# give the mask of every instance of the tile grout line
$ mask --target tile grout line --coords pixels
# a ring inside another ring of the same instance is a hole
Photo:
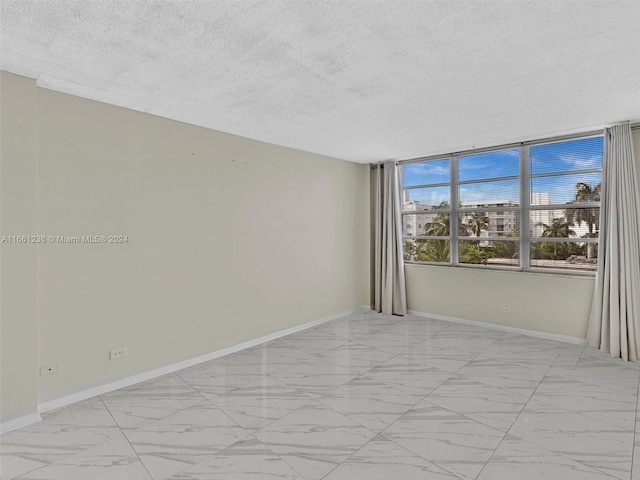
[[[497,451],[504,441],[515,424],[522,413],[526,408],[535,394],[539,387],[542,383],[553,366],[557,361],[560,356],[559,352],[556,357],[538,383],[538,384],[530,395],[527,401],[522,407],[519,413],[514,419],[512,423],[503,436],[499,443],[497,444],[492,453],[476,476],[476,479],[479,478],[482,473]]]
[[[425,458],[421,455],[399,444],[394,440],[385,436],[384,437],[384,432],[392,426],[403,416],[414,408],[420,403],[428,399],[429,396],[441,386],[481,355],[495,343],[504,336],[504,333],[493,342],[454,372],[445,372],[450,373],[450,377],[419,400],[414,405],[383,429],[371,440],[367,444],[374,440],[378,436],[382,436],[384,439],[393,443],[400,448],[401,448],[436,466],[454,477],[454,478],[462,480],[462,477],[450,471],[438,463]],[[468,419],[468,420],[482,424],[490,428],[495,429],[495,428],[476,421],[459,413],[443,408],[443,410],[446,410]],[[432,403],[434,405],[440,408],[439,406]],[[354,452],[349,458],[356,453]],[[447,328],[442,331],[448,330]]]
[[[366,446],[380,436],[386,440],[393,443],[400,448],[407,451],[447,472],[452,474],[456,478],[460,478],[460,477],[450,472],[441,466],[402,446],[398,444],[393,440],[383,436],[383,432],[390,427],[406,413],[411,410],[418,404],[425,400],[426,396],[421,398],[403,414],[402,414],[395,420],[388,425],[379,432],[376,432],[370,428],[363,425],[361,423],[345,414],[335,410],[331,407],[327,406],[331,410],[345,417],[363,427],[375,433],[374,437],[373,437],[346,458],[341,463],[337,465],[323,477],[320,480],[324,479],[334,471],[346,462],[360,451]]]
[[[26,472],[21,473],[16,477],[12,477],[6,480],[18,480],[26,475],[29,475],[39,470],[60,464],[66,460],[93,448],[95,448],[105,444],[114,438],[109,438],[104,441],[81,450],[67,455],[53,462],[42,465]],[[67,410],[70,416],[77,422],[77,420],[71,408],[74,404],[68,405],[47,413],[53,413],[50,417],[55,416]],[[120,429],[114,418],[114,422],[117,428]],[[46,422],[46,419],[42,420]]]
[[[247,434],[242,439],[220,449],[215,450],[216,453],[238,442],[244,440],[253,439],[258,442],[261,446],[288,465],[303,478],[308,477],[299,472],[296,468],[292,466],[278,454],[256,437],[255,434],[267,428],[273,424],[304,408],[313,403],[316,403],[321,406],[330,410],[369,431],[373,434],[373,437],[367,441],[344,459],[333,467],[329,472],[322,476],[323,479],[331,475],[335,470],[339,468],[350,460],[367,446],[373,442],[378,438],[392,443],[401,449],[431,464],[436,466],[443,471],[447,472],[455,478],[463,478],[449,471],[438,464],[419,454],[414,452],[393,440],[384,436],[384,433],[401,419],[405,415],[413,409],[420,403],[426,401],[430,404],[434,404],[428,399],[441,387],[455,377],[459,375],[461,371],[465,369],[480,357],[486,354],[490,349],[498,344],[508,335],[506,332],[501,334],[489,344],[485,346],[483,350],[469,360],[465,362],[458,368],[454,372],[443,370],[431,365],[427,362],[423,363],[421,358],[418,363],[425,368],[432,368],[447,374],[448,378],[441,382],[434,388],[424,395],[417,395],[418,400],[411,406],[381,430],[379,432],[364,425],[350,416],[337,410],[330,406],[326,405],[319,400],[358,379],[367,379],[371,371],[395,359],[404,357],[408,360],[411,355],[409,351],[414,348],[429,341],[434,334],[440,333],[458,335],[463,335],[465,332],[457,332],[455,326],[453,326],[425,334],[424,338],[416,344],[407,346],[402,351],[392,352],[395,347],[385,350],[381,349],[376,346],[368,345],[365,338],[369,335],[376,334],[376,335],[393,334],[402,337],[403,326],[407,326],[406,331],[403,335],[410,336],[413,334],[418,335],[417,332],[410,331],[409,325],[415,325],[414,322],[409,323],[408,318],[396,323],[390,323],[384,326],[376,327],[371,332],[360,334],[356,337],[350,339],[329,331],[321,330],[321,327],[316,327],[315,332],[321,336],[330,335],[346,342],[328,349],[324,349],[319,352],[310,352],[301,348],[296,347],[295,344],[290,345],[285,341],[286,347],[302,351],[309,355],[307,359],[299,363],[311,362],[310,365],[312,365],[313,361],[323,357],[325,354],[341,348],[348,348],[361,342],[363,346],[372,351],[379,351],[391,355],[390,357],[381,362],[376,361],[374,365],[370,365],[366,364],[361,367],[353,367],[356,368],[368,368],[359,373],[346,382],[329,389],[325,392],[320,385],[319,391],[324,392],[316,398],[293,386],[278,378],[274,378],[278,373],[286,370],[296,365],[296,363],[292,363],[284,368],[271,373],[267,374],[252,364],[247,363],[246,365],[252,367],[256,372],[260,374],[260,378],[250,382],[246,385],[241,385],[234,387],[219,396],[223,397],[236,390],[240,390],[248,386],[265,380],[271,378],[299,393],[306,395],[309,399],[305,404],[297,407],[293,410],[285,415],[272,421],[256,430],[245,428],[232,418],[226,411],[215,404],[213,400],[209,396],[205,396],[198,388],[192,385],[186,380],[179,375],[179,371],[173,372],[171,374],[160,377],[152,382],[144,382],[140,385],[137,385],[133,388],[124,388],[122,394],[126,394],[133,393],[146,386],[150,386],[169,377],[176,378],[182,383],[192,389],[202,400],[202,404],[209,404],[218,409],[235,424],[236,424]],[[538,447],[542,450],[566,459],[588,468],[595,472],[598,472],[613,479],[617,478],[608,473],[596,467],[585,465],[581,462],[570,457],[553,451],[543,447],[536,441],[523,439],[509,433],[514,427],[516,423],[532,400],[540,401],[535,398],[537,392],[546,379],[552,378],[553,374],[552,370],[557,366],[564,368],[561,358],[562,352],[555,354],[555,358],[539,381],[527,400],[523,404],[520,410],[515,416],[511,424],[498,443],[489,457],[484,463],[475,478],[480,477],[487,466],[507,437],[511,436],[512,438],[519,439],[524,442],[530,442]],[[97,395],[101,405],[105,408],[114,422],[117,430],[126,440],[128,444],[144,468],[144,470],[151,480],[153,477],[140,457],[138,453],[129,440],[126,432],[120,427],[113,414],[107,405],[103,395]],[[638,409],[640,406],[640,377],[637,369],[628,367],[627,370],[631,370],[636,372],[637,388],[635,389],[636,397],[636,410],[635,421],[633,429],[633,439],[631,455],[631,468],[629,474],[631,477],[634,471],[633,464],[635,453],[636,425],[638,421]],[[609,365],[603,361],[601,366],[598,362],[602,359],[596,356],[585,355],[586,351],[585,347],[583,347],[573,367],[574,371],[582,358],[587,362],[592,362],[595,368],[600,368],[594,375],[604,376],[602,380],[606,380],[609,372],[605,371],[600,373],[601,367]],[[22,476],[49,466],[64,462],[64,460],[79,454],[87,450],[104,444],[114,439],[114,436],[107,440],[96,445],[93,445],[88,448],[64,457],[55,462],[38,467],[28,472],[23,472],[17,477],[11,478],[18,478]],[[501,430],[474,419],[466,415],[436,404],[433,405],[444,410],[449,411],[464,418],[502,433]],[[567,408],[556,407],[551,404],[549,405],[557,409],[558,411],[569,412],[587,419],[601,423],[607,423],[603,420],[595,419],[586,415],[581,412],[575,412]],[[183,408],[173,412],[166,416],[158,419],[154,419],[151,423],[157,422],[194,407],[194,406]],[[611,388],[603,387],[594,383],[593,384],[588,381],[576,380],[587,385],[592,385],[608,391],[616,392],[617,390]],[[372,379],[377,382],[396,391],[401,392],[395,385],[376,379]],[[69,409],[69,413],[72,420],[76,423],[79,417],[76,418],[79,412],[74,413],[71,407],[74,405],[69,405],[64,408]],[[183,471],[205,461],[215,455],[214,453],[205,457],[201,461],[182,470]],[[511,343],[507,342],[502,344],[510,348],[517,348],[519,344],[518,342]],[[573,358],[575,358],[573,353],[568,357],[564,357],[568,360],[567,364],[571,364]],[[509,393],[509,390],[493,386],[498,390]],[[348,319],[338,319],[333,322],[340,322]],[[445,360],[443,357],[431,357],[433,358]],[[313,335],[307,338],[313,342]],[[350,372],[349,366],[343,368]],[[595,376],[594,382],[601,377]],[[297,332],[289,335],[290,336],[295,336]],[[616,364],[615,367],[625,366]],[[397,341],[394,335],[393,342]],[[523,395],[518,395],[523,398],[527,398]],[[496,358],[496,360],[503,360],[502,358]],[[482,382],[478,383],[491,386]],[[473,331],[469,334],[473,337]],[[414,355],[420,356],[420,352]],[[307,374],[313,376],[313,372]],[[213,359],[212,362],[220,359]],[[226,373],[221,373],[221,375],[226,375]],[[95,428],[100,428],[96,424]],[[510,353],[512,356],[516,353]],[[454,359],[453,356],[449,361]],[[365,357],[362,362],[366,361]],[[136,431],[137,428],[131,429]],[[290,337],[282,337],[285,339]],[[351,373],[347,376],[351,377]],[[325,325],[330,325],[330,322]],[[394,329],[394,326],[399,327]],[[543,399],[541,402],[545,403]],[[496,435],[497,439],[500,437]],[[557,374],[561,377],[564,376]],[[428,319],[422,319],[423,321]],[[508,361],[508,358],[504,360]],[[262,364],[264,364],[264,358]],[[324,360],[327,361],[326,357]],[[401,346],[403,346],[401,341]],[[629,433],[627,429],[627,434]]]
[[[450,377],[424,397],[419,403],[426,400],[428,401],[428,397],[438,389],[443,384],[456,375],[467,366],[483,354],[492,346],[500,340],[504,336],[506,332],[504,332],[493,342],[471,359],[464,364],[459,369],[452,373]],[[482,422],[478,422],[470,418],[465,415],[447,409],[434,404],[430,402],[433,405],[461,416],[471,421],[484,425],[497,431],[500,431],[493,427],[486,425]],[[425,460],[429,461],[440,468],[454,476],[456,478],[461,478],[460,476],[448,470],[438,463],[425,459]],[[422,458],[424,458],[416,452],[408,449],[399,444],[393,439],[388,439],[400,447],[412,452]],[[400,419],[398,419],[385,428],[380,434],[382,435],[384,431],[391,427],[395,423]],[[481,474],[482,468],[476,477]]]
[[[317,398],[310,397],[308,402],[301,406],[295,409],[283,416],[267,424],[255,431],[248,431],[249,435],[253,438],[259,443],[288,465],[295,471],[303,478],[306,479],[308,478],[288,462],[280,455],[276,453],[270,448],[255,436],[255,434],[267,428],[271,425],[289,416],[312,403],[317,402],[324,407],[329,409],[340,415],[344,416],[348,418],[356,423],[360,424],[354,420],[353,420],[341,413],[336,411],[325,405],[317,401],[324,395],[320,395],[322,396]],[[339,345],[330,349],[329,349],[317,354],[310,354],[313,356],[310,358],[317,358],[325,353],[344,346],[351,342],[347,341],[345,344]],[[297,388],[287,383],[283,380],[278,378],[277,380],[284,385],[292,389],[305,395],[308,395],[303,391],[301,391]],[[265,379],[273,377],[276,374],[282,371],[284,371],[296,365],[297,364],[292,365],[284,368],[263,377]],[[330,390],[331,393],[347,383],[354,380],[353,379],[343,384],[339,385],[334,388]],[[294,345],[286,345],[290,348],[300,349]],[[327,475],[336,468],[344,462],[342,462],[331,470]],[[341,338],[345,338],[338,335],[332,334]],[[353,378],[355,379],[361,375],[359,375]],[[361,425],[364,429],[368,427],[365,427]],[[303,352],[305,350],[299,349]],[[396,354],[395,356],[390,358],[395,358]],[[241,386],[236,388],[242,388]],[[230,392],[226,392],[224,395]],[[213,404],[218,408],[217,405]],[[375,365],[377,366],[381,364]],[[372,369],[366,370],[368,371]],[[235,389],[229,390],[231,391]],[[365,446],[367,442],[366,441]]]
[[[539,387],[547,376],[549,372],[553,367],[560,357],[560,353],[558,353],[555,359],[532,393],[529,399],[525,404],[518,415],[514,420],[512,424],[505,434],[500,442],[496,447],[494,451],[476,477],[477,480],[497,450],[503,442],[507,435],[510,435],[524,442],[530,442],[530,440],[526,440],[509,433],[522,413],[533,398]],[[576,460],[563,454],[549,450],[536,442],[531,442],[543,450],[569,460],[569,461],[577,463],[609,477],[613,480],[617,478],[608,473],[603,471],[599,468],[593,467]],[[591,420],[596,420],[581,414],[580,412],[576,412],[561,407],[560,410],[568,412],[587,418]],[[560,408],[555,406],[551,405],[555,408]],[[578,358],[582,358],[582,354],[581,356]]]
[[[117,421],[108,407],[104,402],[102,396],[99,396],[100,401],[107,411],[112,419],[119,430],[122,436],[126,441],[136,456],[136,457],[147,473],[150,479],[153,480],[154,478],[149,471],[147,467],[140,457],[136,449],[134,448],[126,434],[122,429]]]
[[[395,422],[393,422],[378,433],[368,427],[362,424],[356,420],[343,413],[336,410],[331,407],[324,404],[318,401],[321,398],[327,395],[321,395],[320,397],[311,399],[311,401],[303,406],[291,412],[277,420],[268,424],[270,425],[285,418],[290,415],[303,408],[311,403],[316,402],[324,407],[329,409],[335,413],[339,415],[343,416],[351,421],[372,432],[375,434],[370,440],[366,442],[359,448],[328,472],[321,478],[324,479],[343,464],[354,455],[361,450],[372,441],[380,435],[381,435],[383,431]],[[357,375],[352,379],[330,390],[328,393],[334,392],[336,390],[353,381],[358,378],[363,377],[370,371],[379,366],[390,361],[395,358],[406,354],[408,350],[424,342],[420,342],[415,345],[408,347],[404,350],[395,354],[379,349],[375,347],[369,347],[375,350],[379,350],[386,353],[392,354],[392,357],[380,363]],[[352,342],[346,342],[348,343],[338,346],[334,347],[320,354],[313,355],[315,358],[323,354],[346,345]],[[440,468],[448,473],[452,473],[447,470],[432,462],[426,459],[421,456],[411,452],[412,453],[422,459]],[[431,392],[425,396],[421,398],[411,407],[407,411],[411,410],[416,405],[425,399]],[[263,427],[256,432],[251,432],[251,435],[259,442],[263,444],[260,440],[255,437],[254,434],[268,427],[268,425]],[[386,440],[390,441],[395,444],[400,448],[407,450],[405,448],[395,442],[384,437]],[[389,385],[384,382],[379,382],[390,388],[397,390],[397,388],[393,386]],[[281,380],[279,380],[283,383],[287,385],[292,389],[297,390],[296,387],[292,386]],[[387,327],[382,327],[378,329],[375,332],[379,332]],[[361,336],[353,340],[357,340],[368,334],[366,334]],[[452,474],[456,478],[461,478],[456,475]],[[468,362],[460,368],[462,368],[470,362]],[[282,460],[289,464],[286,460]],[[294,470],[298,471],[293,466]],[[398,417],[399,419],[403,414]],[[479,355],[484,352],[482,352],[477,355]],[[498,339],[502,337],[501,335]],[[281,457],[278,455],[279,459]],[[444,331],[448,329],[444,329]]]
[[[211,402],[209,398],[203,396],[196,388],[192,387],[199,395],[203,397],[204,401],[195,405],[174,412],[165,417],[154,419],[151,423],[132,429],[134,431],[144,427],[166,419],[172,416],[186,411],[192,408],[208,403],[215,408],[219,410],[230,420],[246,433],[246,435],[231,444],[216,450],[212,453],[203,457],[202,460],[195,464],[191,464],[173,475],[170,478],[206,461],[215,456],[219,452],[239,442],[247,439],[252,436],[251,432],[237,422],[227,413],[219,407]],[[132,449],[147,472],[151,480],[155,479],[148,470],[146,465],[139,455],[137,451],[130,441],[127,435],[118,424],[108,408],[104,402],[103,403],[105,407],[120,430],[123,436]]]
[[[356,423],[362,427],[375,433],[373,437],[328,472],[320,480],[324,479],[355,455],[381,435],[386,441],[393,443],[398,447],[411,453],[431,464],[454,476],[455,478],[460,479],[459,475],[456,475],[439,465],[408,449],[397,443],[392,439],[388,438],[383,435],[383,432],[389,428],[405,414],[411,410],[417,405],[428,397],[433,392],[430,392],[415,403],[404,413],[398,416],[394,421],[378,432],[376,432],[370,428],[347,415],[332,408],[332,407],[325,405],[326,407]],[[389,361],[401,355],[404,355],[411,347],[408,349],[395,355],[386,361]],[[380,381],[383,385],[403,393],[395,387],[384,382]],[[368,370],[357,377],[363,376],[368,372],[377,367],[373,367]],[[377,366],[387,363],[383,362]]]
[[[249,432],[251,437],[262,446],[287,465],[294,471],[304,480],[311,480],[305,475],[304,475],[296,468],[288,462],[279,454],[275,452],[267,445],[255,436],[253,434],[258,432]]]

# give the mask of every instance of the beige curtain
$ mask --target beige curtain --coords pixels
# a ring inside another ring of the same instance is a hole
[[[599,246],[596,284],[587,340],[589,345],[610,353],[612,357],[619,357],[625,360],[637,361],[640,350],[640,201],[630,124],[626,123],[605,129]]]
[[[402,223],[400,201],[401,186],[397,167],[394,162],[390,161],[375,167],[373,173],[374,254],[374,292],[375,310],[386,314],[405,315],[407,311],[402,243]]]

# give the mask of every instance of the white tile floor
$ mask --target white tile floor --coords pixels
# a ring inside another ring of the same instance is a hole
[[[417,317],[388,317],[365,311],[251,349],[45,414],[43,422],[0,437],[2,479],[119,480],[254,480],[261,479],[318,480],[503,480],[585,480],[640,479],[640,466],[632,473],[632,465],[640,463],[640,440],[635,444],[640,366],[621,362],[589,348]]]

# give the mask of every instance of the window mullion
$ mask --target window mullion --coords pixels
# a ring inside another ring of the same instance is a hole
[[[520,202],[521,206],[520,223],[520,267],[524,269],[530,269],[530,201],[531,197],[530,192],[530,155],[529,146],[520,146]]]
[[[407,255],[419,263],[449,264],[455,266],[483,264],[491,268],[514,267],[526,271],[556,271],[579,272],[594,270],[597,260],[593,245],[598,243],[597,217],[600,207],[599,197],[600,161],[602,137],[585,137],[585,141],[524,142],[506,151],[488,149],[484,152],[453,153],[448,156],[421,160],[426,166],[406,171],[402,182],[407,201],[403,203],[403,226]],[[446,173],[447,160],[450,169]],[[445,201],[451,206],[445,209]],[[447,199],[446,187],[450,189]],[[413,185],[405,186],[405,181]]]
[[[451,188],[450,192],[451,210],[449,222],[450,234],[450,260],[453,265],[458,264],[458,210],[459,206],[458,169],[458,157],[456,156],[450,158],[450,168]]]

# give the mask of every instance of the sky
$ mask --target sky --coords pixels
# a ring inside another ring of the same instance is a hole
[[[553,204],[561,204],[569,202],[574,199],[576,182],[584,182],[594,186],[601,182],[601,173],[572,173],[559,175],[536,177],[536,175],[602,168],[603,137],[593,137],[584,139],[530,146],[531,193],[548,193]],[[459,182],[483,179],[503,178],[499,180],[480,183],[460,184],[459,200],[464,203],[469,202],[493,203],[503,201],[519,201],[519,179],[504,179],[504,177],[519,177],[519,152],[518,148],[504,150],[459,157]],[[410,186],[449,183],[450,179],[449,159],[445,159],[407,165],[403,166],[404,186]],[[436,205],[443,201],[449,202],[449,186],[441,186],[409,190],[410,199],[431,205]]]

